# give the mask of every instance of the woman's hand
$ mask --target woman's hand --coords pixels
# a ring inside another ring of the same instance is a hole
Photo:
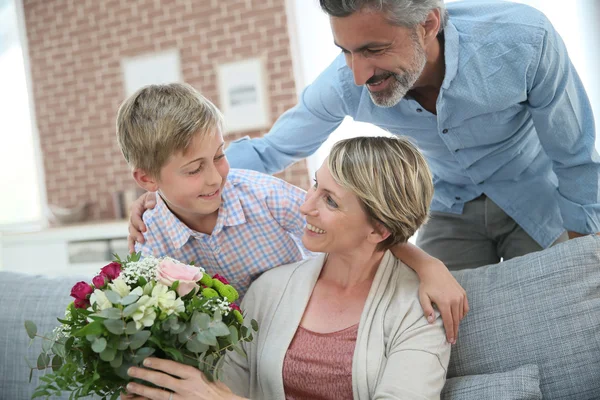
[[[154,358],[146,358],[143,363],[146,368],[131,367],[127,373],[132,377],[149,382],[160,388],[153,388],[132,382],[127,385],[128,395],[135,395],[152,400],[213,400],[231,400],[240,398],[232,393],[226,385],[219,381],[209,382],[202,372],[195,368],[173,361]],[[133,399],[138,400],[138,397],[124,397],[128,400]]]
[[[469,311],[469,306],[466,292],[460,285],[442,262],[434,258],[428,268],[422,268],[419,272],[420,283],[419,292],[420,303],[424,311],[424,314],[429,323],[433,323],[435,319],[433,304],[434,302],[441,314],[448,342],[455,344],[458,336],[459,324]]]
[[[142,233],[147,229],[143,221],[142,216],[145,211],[153,208],[156,204],[156,195],[152,192],[146,192],[133,202],[130,209],[129,233],[128,240],[128,244],[129,252],[132,253],[135,251],[135,242],[144,243],[144,238]]]

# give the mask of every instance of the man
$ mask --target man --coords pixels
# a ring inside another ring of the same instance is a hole
[[[395,134],[411,136],[426,156],[434,176],[435,191],[430,222],[420,230],[416,243],[430,254],[440,259],[451,269],[472,268],[546,248],[560,240],[600,232],[600,159],[594,148],[595,136],[594,120],[588,98],[560,37],[541,13],[527,6],[508,3],[452,3],[446,8],[442,0],[320,0],[321,7],[330,17],[334,40],[343,53],[303,92],[298,105],[281,116],[266,136],[250,140],[245,138],[232,143],[226,152],[232,166],[273,173],[315,152],[346,116],[374,124]]]

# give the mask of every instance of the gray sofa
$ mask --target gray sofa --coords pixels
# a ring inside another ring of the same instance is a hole
[[[585,400],[600,399],[600,236],[588,236],[561,244],[549,249],[505,262],[472,270],[459,271],[454,274],[468,292],[471,311],[461,325],[458,343],[453,347],[444,399],[559,399]],[[24,357],[34,361],[40,349],[40,342],[28,349],[29,340],[23,326],[24,319],[33,319],[41,332],[50,332],[69,300],[70,287],[79,279],[73,277],[57,279],[0,271],[0,400],[29,399],[38,379],[28,384],[29,371]]]

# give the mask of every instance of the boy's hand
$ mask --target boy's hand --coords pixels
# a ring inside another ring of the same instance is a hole
[[[152,209],[156,204],[156,195],[152,192],[146,192],[133,202],[130,209],[129,231],[128,242],[129,252],[132,253],[135,251],[135,242],[144,243],[144,238],[142,233],[147,230],[142,218],[143,213],[148,209]]]
[[[423,269],[418,273],[421,281],[419,291],[420,302],[426,317],[429,323],[433,323],[435,320],[433,305],[434,302],[441,314],[446,333],[447,339],[449,343],[455,344],[457,339],[460,321],[464,318],[469,311],[468,299],[465,291],[460,285],[441,261],[435,259],[437,264]]]

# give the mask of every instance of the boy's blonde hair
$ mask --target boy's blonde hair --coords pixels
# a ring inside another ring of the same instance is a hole
[[[378,244],[377,250],[386,250],[398,243],[405,243],[427,219],[433,194],[432,176],[424,158],[414,145],[405,138],[397,137],[358,137],[340,141],[334,145],[328,159],[328,167],[336,183],[355,194],[361,202],[368,216],[373,222],[381,224],[390,231],[390,236]]]
[[[221,112],[207,99],[189,85],[181,83],[150,85],[141,88],[123,102],[118,111],[116,126],[118,143],[127,162],[133,168],[139,168],[155,178],[159,178],[161,170],[173,154],[185,152],[197,134],[210,135],[217,129],[222,130],[223,120]]]

